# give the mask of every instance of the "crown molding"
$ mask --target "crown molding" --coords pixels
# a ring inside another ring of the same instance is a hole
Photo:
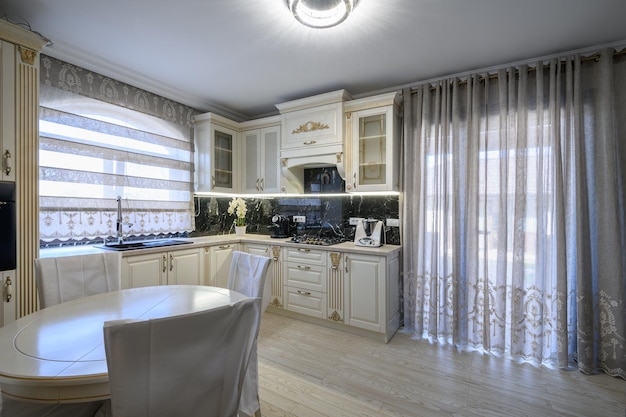
[[[41,35],[37,33],[28,30],[4,20],[0,20],[0,39],[8,42],[26,47],[38,52],[41,51],[44,46],[50,44],[50,41]]]

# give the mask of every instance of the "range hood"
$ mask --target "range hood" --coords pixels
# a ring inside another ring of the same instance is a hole
[[[281,113],[282,124],[280,168],[282,172],[281,185],[281,191],[285,193],[295,193],[300,194],[312,191],[304,189],[304,170],[308,168],[316,168],[333,167],[333,175],[338,175],[345,181],[346,173],[344,147],[344,102],[351,100],[351,96],[344,89],[275,105]]]
[[[344,162],[344,156],[343,152],[335,152],[333,153],[326,153],[307,156],[285,157],[280,160],[282,176],[281,183],[281,191],[287,193],[293,193],[302,194],[308,192],[304,188],[304,170],[311,168],[336,168],[338,173],[344,181],[346,178],[346,174]]]

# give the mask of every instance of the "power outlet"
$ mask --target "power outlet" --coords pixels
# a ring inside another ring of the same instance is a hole
[[[357,225],[363,218],[357,217],[350,217],[349,220],[349,224],[353,226]]]
[[[298,223],[305,223],[306,221],[306,216],[293,216],[293,222]]]
[[[386,220],[386,225],[390,227],[399,227],[399,219],[395,219],[389,218],[387,219]]]

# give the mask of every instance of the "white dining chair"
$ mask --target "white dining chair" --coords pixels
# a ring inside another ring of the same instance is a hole
[[[35,258],[35,276],[40,308],[44,308],[80,297],[118,290],[121,288],[121,255],[117,252],[100,253],[50,258]]]
[[[2,394],[0,404],[0,417],[66,417],[70,416],[75,417],[94,417],[103,405],[104,401],[98,401],[79,403],[71,403],[63,404],[51,403],[53,404],[31,402],[23,399],[16,399]]]
[[[260,313],[260,298],[246,298],[232,304],[210,310],[165,318],[137,321],[127,321],[121,320],[105,322],[103,330],[111,396],[109,409],[112,417],[169,417],[173,416],[198,417],[232,417],[237,415],[243,381],[253,342],[257,336]]]
[[[271,259],[265,256],[255,255],[239,251],[234,251],[232,257],[231,265],[228,282],[228,288],[241,293],[250,297],[257,297],[262,299],[261,308],[261,316],[269,304],[271,296],[271,281],[267,279],[267,276]],[[243,387],[240,404],[240,414],[249,415],[261,416],[258,389],[258,366],[257,343],[255,339],[252,349],[251,355]]]

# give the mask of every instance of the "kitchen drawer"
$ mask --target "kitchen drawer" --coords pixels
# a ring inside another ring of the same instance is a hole
[[[309,290],[291,286],[287,286],[286,297],[287,310],[310,316],[324,319],[326,310],[326,294],[316,291]]]
[[[316,291],[325,292],[326,282],[326,271],[325,267],[318,265],[311,265],[303,263],[293,262],[286,262],[284,265],[285,269],[285,276],[287,277],[286,284],[291,286],[295,286],[304,289]]]
[[[326,265],[326,251],[319,250],[307,248],[303,248],[287,247],[285,253],[285,261],[292,262],[307,263],[305,264],[324,266]]]

